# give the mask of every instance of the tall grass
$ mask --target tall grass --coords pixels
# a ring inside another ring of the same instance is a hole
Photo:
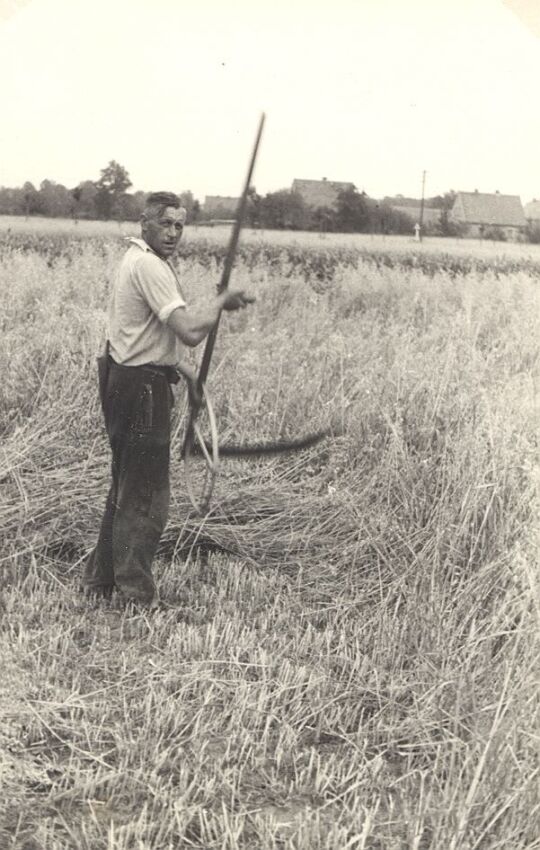
[[[95,389],[95,356],[102,344],[108,281],[122,250],[112,242],[81,241],[49,264],[46,255],[9,250],[0,264],[2,306],[0,434],[2,612],[4,801],[3,846],[25,850],[76,848],[398,848],[530,848],[538,846],[537,673],[538,595],[534,532],[537,418],[536,403],[538,286],[524,271],[502,276],[494,271],[464,275],[341,262],[323,289],[285,265],[239,264],[234,279],[257,295],[257,307],[222,324],[209,384],[223,442],[255,442],[329,427],[332,437],[306,452],[263,460],[224,461],[211,513],[202,520],[189,513],[178,459],[174,464],[174,504],[156,572],[161,595],[170,607],[151,615],[132,615],[117,602],[96,607],[80,599],[76,589],[80,560],[93,543],[106,491],[108,456]],[[181,274],[191,298],[206,297],[218,271],[192,256],[181,261]]]

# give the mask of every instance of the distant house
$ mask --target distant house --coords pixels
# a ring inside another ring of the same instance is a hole
[[[450,214],[450,220],[461,225],[468,236],[487,237],[495,231],[501,232],[507,239],[514,240],[519,239],[526,226],[525,214],[519,196],[476,192],[458,192]]]
[[[524,206],[524,211],[525,217],[528,223],[534,225],[540,225],[540,201],[535,199]]]
[[[331,208],[336,206],[338,197],[341,192],[355,190],[355,184],[348,182],[329,181],[325,177],[321,180],[313,180],[293,179],[292,192],[299,194],[302,198],[306,206],[314,208],[321,207],[327,207]]]
[[[215,215],[219,218],[227,219],[233,216],[236,212],[239,201],[239,197],[219,196],[206,196],[203,206],[204,213]]]

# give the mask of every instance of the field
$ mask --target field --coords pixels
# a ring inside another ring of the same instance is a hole
[[[0,223],[1,358],[0,433],[1,690],[0,695],[0,848],[7,850],[244,850],[517,850],[540,847],[538,739],[537,400],[540,253],[532,246],[335,237],[246,233],[233,279],[257,295],[256,307],[222,322],[209,383],[223,443],[259,442],[328,428],[329,436],[309,450],[263,459],[224,460],[210,514],[202,519],[190,512],[175,441],[173,505],[155,571],[164,607],[152,613],[130,612],[119,602],[92,604],[77,593],[81,562],[95,539],[107,488],[109,456],[95,387],[95,358],[103,342],[108,286],[123,249],[120,237],[135,226],[5,220]],[[189,229],[177,263],[191,301],[208,296],[218,279],[227,233]],[[185,407],[179,388],[176,418]]]

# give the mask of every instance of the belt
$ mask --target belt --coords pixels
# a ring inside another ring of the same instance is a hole
[[[149,364],[133,368],[141,368],[143,371],[163,375],[170,384],[177,384],[180,379],[180,374],[174,366],[168,365],[157,365]]]
[[[169,384],[177,384],[179,381],[181,376],[177,369],[174,366],[170,365],[144,364],[135,366],[126,366],[123,364],[118,364],[109,354],[108,357],[109,361],[112,366],[121,370],[126,370],[141,371],[155,375],[159,375],[165,377]]]

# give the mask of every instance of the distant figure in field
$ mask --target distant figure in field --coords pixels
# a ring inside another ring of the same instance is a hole
[[[99,360],[99,391],[112,457],[112,479],[97,544],[86,559],[81,587],[87,595],[109,597],[115,587],[128,599],[143,603],[155,601],[156,589],[152,571],[152,562],[168,516],[169,496],[170,417],[173,399],[170,383],[177,383],[181,375],[186,379],[192,399],[197,400],[197,381],[195,372],[180,359],[181,343],[193,347],[203,341],[215,324],[222,310],[233,311],[243,308],[254,300],[241,290],[228,290],[215,297],[209,306],[196,311],[188,310],[178,278],[170,259],[182,235],[187,214],[175,194],[167,192],[149,194],[141,219],[141,238],[132,238],[118,269],[111,294],[106,352]]]

